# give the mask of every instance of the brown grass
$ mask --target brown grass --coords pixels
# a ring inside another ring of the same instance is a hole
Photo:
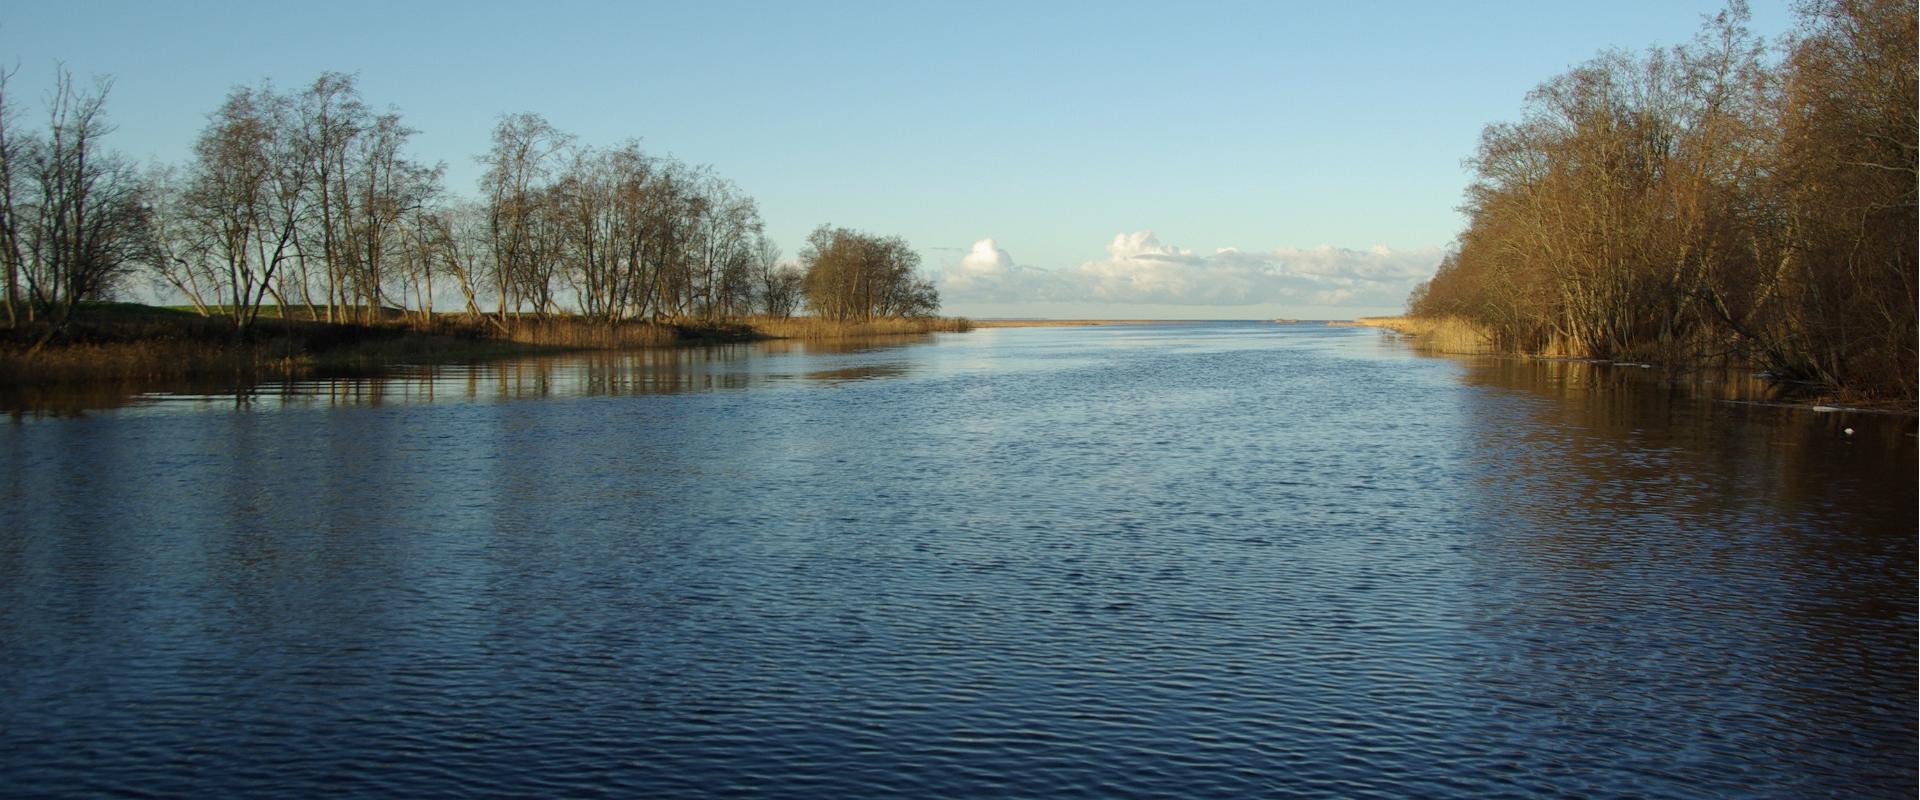
[[[250,375],[297,372],[305,368],[311,360],[303,354],[287,359],[284,346],[273,343],[219,347],[200,342],[173,340],[151,340],[126,342],[85,343],[46,347],[37,351],[15,350],[0,352],[0,385],[33,385],[64,384],[99,381],[130,382],[216,374]]]
[[[553,349],[486,336],[456,321],[437,321],[424,328],[392,323],[374,326],[280,319],[260,320],[242,336],[227,317],[201,317],[169,310],[117,304],[112,307],[86,308],[56,337],[43,325],[31,323],[0,331],[0,386],[10,387],[143,382],[217,376],[242,379],[305,374],[316,368],[373,367],[391,363],[473,359],[515,352],[538,352]]]
[[[1427,318],[1423,317],[1397,316],[1393,317],[1363,317],[1351,322],[1329,322],[1330,326],[1361,326],[1387,329],[1410,339],[1415,346],[1434,352],[1460,354],[1479,354],[1493,351],[1491,334],[1483,328],[1465,319],[1454,317]]]
[[[808,317],[753,317],[729,321],[681,320],[609,322],[590,318],[568,316],[510,319],[503,328],[490,320],[479,320],[463,315],[447,315],[435,323],[476,335],[502,338],[513,342],[579,349],[624,349],[691,344],[736,342],[772,339],[795,339],[808,340],[970,331],[974,324],[965,318],[885,318],[864,322],[837,321]]]
[[[449,318],[451,323],[478,336],[495,338],[518,343],[570,349],[623,349],[721,341],[742,341],[763,338],[745,325],[714,322],[660,322],[633,320],[612,322],[582,317],[563,316],[511,319],[502,328],[491,321],[481,321],[462,316]]]
[[[136,382],[219,376],[245,379],[306,374],[314,370],[376,369],[398,363],[442,363],[562,351],[635,349],[679,345],[776,339],[825,340],[971,330],[971,322],[961,318],[880,319],[860,324],[803,318],[758,318],[739,321],[609,321],[567,316],[515,318],[502,323],[464,314],[440,314],[425,320],[412,317],[371,325],[323,322],[275,317],[258,321],[244,337],[236,334],[230,319],[129,304],[96,304],[82,312],[61,335],[41,345],[49,330],[32,324],[0,330],[0,388]]]
[[[806,317],[777,318],[755,317],[744,320],[743,324],[767,338],[786,339],[825,339],[971,331],[977,324],[965,318],[925,317],[885,318],[864,322],[840,321]]]

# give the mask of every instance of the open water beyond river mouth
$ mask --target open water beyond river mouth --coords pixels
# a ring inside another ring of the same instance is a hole
[[[243,394],[151,395],[119,408],[0,422],[0,796],[64,796],[1461,797],[1911,796],[1916,786],[1916,460],[1913,418],[1729,402],[1645,370],[1552,362],[1421,357],[1376,330],[1244,323],[996,330],[840,347],[765,345],[570,357],[259,387]]]

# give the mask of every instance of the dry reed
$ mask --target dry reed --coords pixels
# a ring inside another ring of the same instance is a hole
[[[746,319],[743,323],[767,338],[784,339],[824,339],[947,332],[965,332],[974,329],[974,322],[965,318],[927,317],[884,318],[867,321],[840,321],[810,317],[770,318],[766,316]]]
[[[66,384],[89,382],[129,382],[177,378],[192,375],[232,374],[236,375],[289,374],[303,370],[311,360],[302,353],[288,357],[289,349],[284,342],[270,342],[247,345],[217,345],[196,341],[174,340],[67,344],[34,350],[12,350],[0,353],[0,385],[12,386]]]
[[[504,328],[481,329],[483,333],[489,333],[512,342],[575,349],[612,349],[654,346],[676,343],[683,338],[681,329],[669,324],[640,321],[620,321],[614,322],[578,317],[557,317],[512,319],[505,323]]]
[[[1347,325],[1383,328],[1405,336],[1417,347],[1434,352],[1458,354],[1480,354],[1494,351],[1493,340],[1489,331],[1478,325],[1459,317],[1421,317],[1398,316],[1394,317],[1362,317]],[[1328,323],[1337,326],[1343,323]]]
[[[373,325],[264,317],[244,334],[235,331],[230,317],[202,317],[174,310],[120,304],[112,308],[89,309],[59,336],[41,344],[49,332],[43,324],[0,330],[0,388],[148,381],[210,376],[255,377],[304,374],[315,369],[370,369],[397,363],[447,362],[569,350],[615,350],[771,339],[820,340],[971,330],[972,322],[961,318],[915,318],[846,322],[806,318],[755,318],[731,321],[608,321],[576,316],[511,317],[504,321],[463,314],[420,315]]]

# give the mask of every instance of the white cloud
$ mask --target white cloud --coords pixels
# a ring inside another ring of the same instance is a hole
[[[1015,303],[1030,302],[1234,306],[1312,302],[1316,306],[1373,308],[1398,307],[1414,284],[1430,276],[1441,259],[1441,249],[1396,250],[1379,245],[1363,251],[1322,245],[1311,249],[1287,248],[1254,252],[1225,247],[1207,255],[1161,243],[1151,231],[1116,235],[1106,247],[1106,257],[1064,270],[1045,270],[1020,265],[990,238],[975,243],[969,253],[939,278],[944,300],[951,303]]]
[[[946,274],[946,280],[957,290],[964,291],[969,287],[990,285],[1004,280],[1013,267],[1012,258],[1007,252],[998,248],[992,238],[976,241],[970,251],[958,264]]]
[[[1050,301],[1071,295],[1056,272],[1017,265],[1007,251],[999,248],[992,238],[977,240],[963,258],[937,278],[944,300],[959,299],[964,301],[1017,303]]]

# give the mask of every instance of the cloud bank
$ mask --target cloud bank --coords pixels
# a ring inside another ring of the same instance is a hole
[[[967,254],[938,277],[943,300],[952,303],[1084,303],[1207,306],[1277,305],[1368,308],[1399,307],[1414,284],[1431,276],[1442,256],[1440,248],[1397,250],[1379,246],[1362,251],[1324,246],[1309,249],[1287,248],[1256,252],[1224,248],[1205,255],[1161,243],[1150,230],[1118,235],[1106,246],[1106,257],[1064,270],[1047,270],[1020,265],[992,239],[978,240]]]

